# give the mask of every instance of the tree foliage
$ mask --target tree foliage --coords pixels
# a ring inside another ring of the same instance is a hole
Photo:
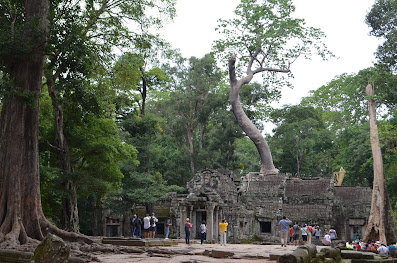
[[[397,0],[377,0],[369,12],[366,17],[366,22],[371,28],[371,34],[375,36],[384,40],[383,44],[379,46],[376,52],[376,56],[380,64],[386,65],[388,69],[395,73],[397,69],[397,56],[396,52],[397,46],[397,23],[396,19],[397,7]]]

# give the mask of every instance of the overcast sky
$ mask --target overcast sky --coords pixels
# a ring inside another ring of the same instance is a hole
[[[381,41],[369,35],[370,28],[364,22],[365,16],[375,1],[367,0],[293,0],[296,8],[295,17],[304,18],[309,26],[320,28],[327,36],[324,41],[330,50],[338,57],[329,61],[323,61],[317,57],[307,61],[300,57],[290,68],[295,77],[292,82],[294,86],[293,90],[287,88],[282,90],[282,99],[278,105],[291,104],[298,104],[303,96],[307,96],[308,92],[328,83],[336,76],[345,73],[355,73],[372,65],[374,60],[374,53]],[[175,48],[179,48],[183,56],[188,58],[192,56],[201,57],[210,51],[212,42],[220,36],[214,31],[219,18],[227,19],[232,17],[234,9],[240,1],[236,0],[177,0],[177,16],[173,23],[166,25],[164,32],[164,37]]]

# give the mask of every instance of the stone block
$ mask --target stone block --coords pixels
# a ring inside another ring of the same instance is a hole
[[[29,252],[24,252],[7,249],[1,249],[0,252],[0,262],[12,262],[19,263],[30,262],[30,260],[33,255],[33,253]]]
[[[326,258],[335,258],[340,257],[341,253],[339,249],[337,249],[330,247],[325,247],[319,251],[324,253]]]
[[[341,255],[343,259],[374,259],[374,254],[370,252],[364,252],[348,250],[341,250]]]
[[[234,253],[232,252],[226,251],[212,250],[212,254],[211,252],[212,257],[217,258],[230,258],[234,256]]]
[[[65,243],[61,238],[51,234],[48,234],[40,244],[36,248],[34,252],[33,259],[35,263],[67,263],[69,258],[70,250],[70,246]]]
[[[269,260],[272,261],[277,261],[279,259],[280,255],[272,254],[269,255]]]

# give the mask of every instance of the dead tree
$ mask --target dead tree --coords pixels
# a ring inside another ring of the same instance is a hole
[[[393,225],[392,223],[391,208],[390,202],[388,196],[383,164],[382,154],[379,142],[378,131],[376,119],[376,106],[373,99],[374,91],[372,85],[368,84],[366,88],[366,92],[368,99],[370,122],[370,138],[373,157],[374,177],[372,195],[371,208],[367,226],[364,237],[364,240],[378,240],[384,243],[389,243],[396,240]]]

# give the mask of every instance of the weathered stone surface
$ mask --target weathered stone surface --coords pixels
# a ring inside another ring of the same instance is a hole
[[[67,263],[69,258],[70,250],[70,246],[65,243],[62,239],[52,234],[48,234],[44,239],[37,247],[34,252],[33,258],[35,263]]]
[[[279,263],[309,263],[311,260],[311,258],[307,249],[299,247],[296,250],[289,254],[285,254],[280,256],[278,260]]]
[[[80,258],[74,257],[70,257],[68,261],[68,263],[86,263],[86,261]]]
[[[323,248],[319,251],[323,253],[324,253],[326,258],[335,258],[340,257],[340,251],[341,250],[330,247],[325,247],[327,248]]]
[[[234,254],[233,252],[225,251],[216,250],[212,250],[211,255],[212,257],[217,258],[231,258],[235,255]]]
[[[342,250],[341,253],[342,258],[347,259],[374,259],[374,255],[376,254],[369,252],[364,252],[348,250]]]
[[[270,254],[269,256],[269,260],[272,261],[277,261],[279,259],[280,255]]]
[[[33,253],[29,252],[22,252],[14,250],[6,249],[1,249],[0,252],[0,262],[13,262],[17,263],[30,262],[30,260],[33,255]]]
[[[307,245],[299,246],[300,249],[304,249],[307,250],[308,253],[310,258],[315,258],[317,253],[317,249],[315,245],[309,244]]]

